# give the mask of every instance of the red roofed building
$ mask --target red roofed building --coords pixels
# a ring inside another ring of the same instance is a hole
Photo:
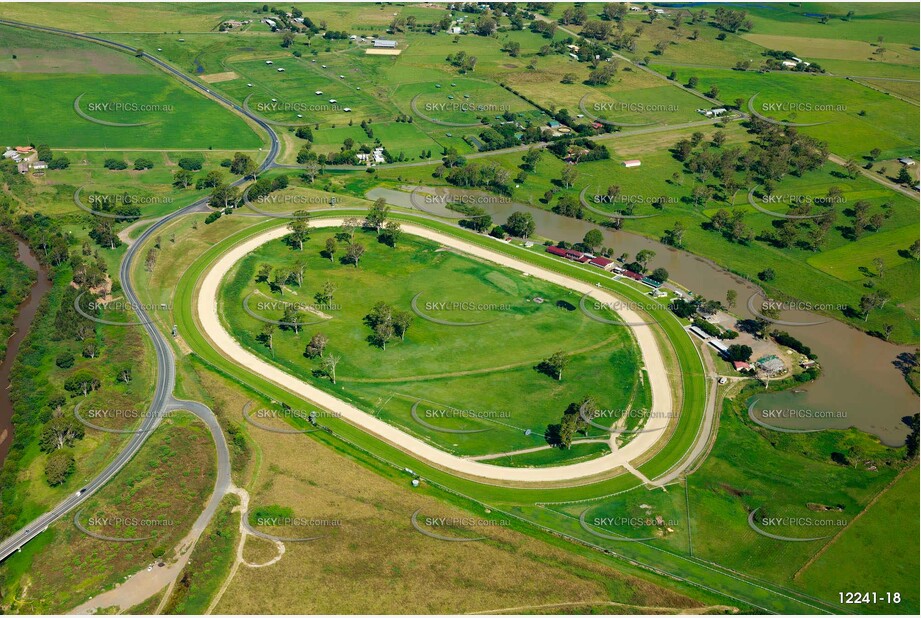
[[[18,146],[14,148],[16,152],[19,156],[19,161],[24,161],[30,163],[37,160],[38,154],[33,147],[29,146]]]
[[[601,268],[607,271],[609,271],[613,269],[615,265],[615,261],[602,257],[596,257],[591,259],[589,263],[594,266]]]
[[[751,365],[749,363],[742,361],[733,361],[733,365],[736,370],[739,371],[747,370],[751,369]]]
[[[625,269],[622,274],[628,277],[637,281],[642,281],[644,277],[643,275]]]
[[[570,249],[566,251],[565,257],[571,260],[578,261],[582,258],[584,254],[580,251]]]
[[[546,252],[574,261],[582,263],[588,263],[596,256],[572,249],[564,249],[559,247],[551,246],[546,248]]]

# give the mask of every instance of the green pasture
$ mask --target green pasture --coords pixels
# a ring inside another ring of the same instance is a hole
[[[71,166],[63,170],[49,170],[44,176],[36,178],[34,190],[34,205],[47,214],[84,217],[84,212],[75,205],[74,192],[81,187],[80,199],[85,206],[100,210],[94,194],[128,196],[140,209],[142,217],[159,216],[175,210],[207,195],[207,190],[183,189],[173,186],[173,175],[178,168],[178,162],[183,156],[203,160],[202,170],[194,173],[196,179],[213,170],[220,170],[229,178],[226,168],[220,167],[220,160],[234,156],[232,152],[215,152],[117,151],[55,150],[55,157],[68,157]],[[102,165],[109,157],[124,161],[129,165],[127,170],[109,170]],[[146,158],[154,163],[154,168],[141,171],[132,169],[137,158]]]
[[[810,265],[844,280],[862,282],[875,270],[874,259],[879,258],[891,268],[892,266],[916,262],[907,255],[908,247],[918,239],[918,231],[915,225],[909,224],[901,227],[867,236],[854,243],[850,243],[822,253],[808,259]]]
[[[254,149],[261,145],[261,139],[240,119],[213,102],[159,73],[151,72],[143,75],[67,75],[11,73],[3,76],[4,87],[0,93],[0,104],[5,108],[40,110],[33,113],[25,113],[5,132],[9,142],[20,143],[46,143],[55,148],[84,148],[93,147],[119,149],[142,148],[195,148],[199,149],[220,148]],[[143,126],[126,127],[101,125],[81,117],[74,109],[74,101],[82,94],[81,109],[95,119],[119,123],[150,123]],[[92,106],[122,105],[118,111],[92,111]],[[138,105],[139,112],[128,109]]]
[[[907,541],[916,527],[915,513],[918,509],[918,467],[907,472],[882,494],[877,502],[867,508],[860,520],[854,522],[828,550],[811,565],[798,575],[803,584],[817,590],[827,587],[829,581],[840,582],[841,590],[865,590],[879,593],[900,592],[901,600],[897,603],[887,602],[881,594],[878,603],[871,603],[867,609],[876,612],[915,614],[919,612],[919,598],[916,583],[919,570],[917,546],[913,543],[893,542],[892,531],[907,526],[905,537]],[[863,559],[857,560],[856,555],[870,560],[871,569]]]
[[[816,126],[802,127],[801,131],[828,143],[831,151],[844,157],[855,158],[863,155],[873,148],[880,148],[884,157],[914,155],[918,152],[918,137],[914,127],[918,124],[919,112],[916,106],[847,80],[829,79],[818,75],[773,73],[764,74],[713,69],[674,67],[680,82],[685,83],[691,75],[699,78],[699,88],[706,89],[715,84],[720,89],[720,99],[731,102],[737,98],[743,99],[745,110],[751,97],[757,95],[753,105],[756,112],[777,121],[801,123],[825,123]],[[655,65],[658,71],[667,73],[673,68],[667,65]]]
[[[918,16],[912,5],[899,3],[814,3],[779,4],[746,7],[754,25],[753,32],[764,34],[774,34],[815,39],[844,39],[877,43],[877,37],[883,36],[884,42],[918,45]],[[832,18],[825,24],[820,23],[820,15],[827,15]],[[849,22],[843,19],[848,11],[855,11]]]

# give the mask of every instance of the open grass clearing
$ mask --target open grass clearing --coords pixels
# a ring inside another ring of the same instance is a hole
[[[559,55],[538,58],[534,72],[523,67],[518,70],[508,70],[501,78],[509,87],[548,109],[568,109],[573,116],[583,113],[580,107],[582,100],[588,113],[604,120],[629,124],[675,124],[701,118],[695,113],[696,108],[707,107],[707,102],[638,68],[622,65],[608,86],[591,86],[584,83],[588,76],[589,66]],[[562,83],[565,76],[570,73],[577,77],[571,85]],[[554,86],[548,89],[548,83]]]
[[[877,80],[871,79],[860,79],[856,81],[876,90],[893,94],[914,102],[918,103],[921,98],[921,92],[919,92],[919,83],[911,81]]]
[[[218,83],[235,80],[239,78],[239,75],[232,71],[227,71],[225,72],[208,74],[199,76],[202,80],[208,83]]]
[[[918,43],[918,19],[913,7],[900,3],[854,3],[850,4],[811,2],[795,5],[775,4],[747,7],[754,26],[753,32],[760,34],[772,34],[817,39],[844,39],[876,42],[878,36],[882,36],[885,42],[913,45]],[[854,15],[849,21],[844,19],[848,10],[854,10]],[[830,17],[828,23],[821,23],[820,19],[823,14]]]
[[[208,2],[192,4],[179,10],[171,3],[151,3],[135,4],[126,2],[107,4],[82,2],[71,4],[66,10],[67,27],[76,31],[87,32],[97,32],[204,31],[214,30],[224,19],[237,18],[251,19],[253,6],[243,3],[230,3]],[[31,3],[16,7],[7,5],[0,10],[0,17],[8,19],[62,28],[62,8],[40,3]]]
[[[840,530],[842,521],[850,522],[874,496],[892,480],[903,463],[898,460],[901,451],[884,447],[868,436],[852,430],[823,432],[819,434],[778,434],[752,426],[745,417],[746,401],[740,399],[726,404],[718,440],[710,457],[690,480],[689,495],[695,556],[775,582],[803,589],[834,604],[838,604],[837,588],[828,587],[828,580],[796,581],[792,576]],[[903,569],[891,559],[896,545],[877,545],[874,553],[859,553],[863,568],[876,573],[888,573],[891,585],[904,590],[907,579],[900,585],[893,583]],[[783,542],[757,534],[748,524],[748,513],[759,507],[765,511],[756,521],[770,533],[796,538],[827,537],[817,541],[805,542]],[[865,463],[850,466],[832,463],[831,453],[841,451],[844,447],[851,448],[849,456],[879,465],[876,471]],[[764,524],[760,517],[788,518],[776,525]]]
[[[854,243],[848,244],[809,258],[810,265],[846,281],[865,281],[868,275],[872,276],[873,262],[875,258],[881,258],[885,264],[892,266],[915,261],[907,256],[908,247],[918,238],[917,229],[910,224],[902,227],[865,237]]]
[[[63,36],[48,36],[47,33],[0,25],[0,73],[92,73],[115,74],[142,74],[149,73],[149,68],[128,55],[90,42]]]
[[[66,157],[71,165],[65,170],[50,170],[43,176],[33,177],[33,204],[46,214],[75,217],[82,221],[89,221],[92,216],[75,204],[74,193],[80,188],[80,201],[88,209],[103,211],[128,202],[139,207],[142,217],[160,216],[186,205],[207,194],[207,190],[182,189],[173,185],[173,175],[179,168],[178,163],[183,157],[202,161],[202,170],[194,173],[195,181],[211,170],[219,170],[228,178],[227,170],[219,166],[222,159],[233,157],[233,152],[204,151],[200,152],[70,150],[55,150],[55,157]],[[124,161],[129,165],[127,170],[108,170],[103,164],[109,158]],[[145,170],[133,170],[134,162],[142,158],[150,160],[155,167]],[[123,220],[117,224],[123,226],[131,221]],[[258,157],[258,151],[251,151],[250,156]]]

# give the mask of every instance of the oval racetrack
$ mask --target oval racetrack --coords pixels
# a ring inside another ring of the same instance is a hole
[[[666,435],[671,414],[656,414],[649,419],[643,432],[639,433],[621,450],[611,441],[612,453],[590,460],[567,465],[538,468],[514,468],[479,462],[450,454],[383,421],[290,374],[246,349],[224,328],[218,315],[218,294],[221,283],[227,273],[239,260],[263,244],[283,237],[289,233],[286,227],[280,226],[243,241],[221,256],[203,276],[197,298],[197,315],[199,326],[214,348],[236,363],[328,411],[339,414],[346,420],[436,466],[465,475],[497,481],[540,483],[577,480],[607,473],[633,461],[651,451]],[[468,254],[592,296],[599,301],[611,303],[618,301],[613,295],[590,285],[419,225],[403,223],[404,231],[461,251]],[[651,327],[642,325],[630,327],[637,342],[650,384],[653,411],[674,411],[674,402],[662,354]],[[341,218],[311,219],[312,228],[334,227],[343,223]],[[626,322],[641,324],[642,318],[632,310],[622,309],[618,312]]]

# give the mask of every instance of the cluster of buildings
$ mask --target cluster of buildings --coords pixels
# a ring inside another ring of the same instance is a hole
[[[558,137],[572,133],[572,129],[555,120],[551,120],[547,122],[547,129],[544,130],[545,133],[549,133],[551,137]]]
[[[618,268],[613,260],[603,257],[594,255],[590,253],[578,251],[573,249],[566,249],[554,246],[548,246],[545,252],[580,263],[592,265],[607,271],[612,271]]]
[[[686,328],[690,333],[694,334],[716,350],[723,359],[728,358],[729,348],[719,338],[713,337],[696,325],[692,325]],[[739,361],[733,363],[738,371],[751,367],[746,363]]]
[[[640,273],[637,273],[628,269],[619,267],[614,267],[614,272],[631,279],[644,284],[656,290],[658,290],[663,284],[663,283],[650,278]],[[656,296],[660,296],[657,293]]]
[[[653,292],[658,292],[663,283],[642,275],[620,266],[613,260],[586,252],[554,246],[547,246],[545,251],[550,254],[582,264],[588,264],[609,272],[615,273],[639,282],[653,288]],[[659,297],[662,294],[654,294]]]
[[[17,169],[20,174],[25,174],[30,171],[43,173],[48,167],[47,162],[38,160],[38,154],[33,146],[18,146],[14,147],[7,147],[2,155],[4,159],[11,160],[17,163]]]
[[[563,160],[569,163],[576,163],[584,156],[590,152],[589,149],[584,147],[573,144],[568,147],[567,153],[563,158]]]
[[[689,326],[687,330],[705,341],[718,352],[721,357],[727,358],[729,351],[728,347],[719,339],[715,337],[712,337],[696,325]]]
[[[703,115],[708,118],[720,117],[728,112],[727,108],[719,107],[721,108],[713,108],[708,110],[701,108],[696,110],[699,114]]]
[[[386,160],[383,153],[385,148],[381,147],[378,147],[373,149],[371,153],[358,153],[356,156],[359,162],[369,166],[386,163]]]
[[[800,63],[807,67],[810,66],[810,63],[802,60],[794,56],[789,59],[781,61],[781,65],[785,68],[796,68]]]
[[[786,363],[776,355],[772,354],[761,357],[752,363],[739,360],[731,361],[735,370],[741,372],[756,369],[762,376],[773,377],[781,375],[787,372]],[[688,332],[694,334],[716,350],[723,359],[728,359],[729,347],[717,337],[713,337],[696,325],[687,326]],[[816,361],[808,360],[800,363],[805,369],[814,365]]]

